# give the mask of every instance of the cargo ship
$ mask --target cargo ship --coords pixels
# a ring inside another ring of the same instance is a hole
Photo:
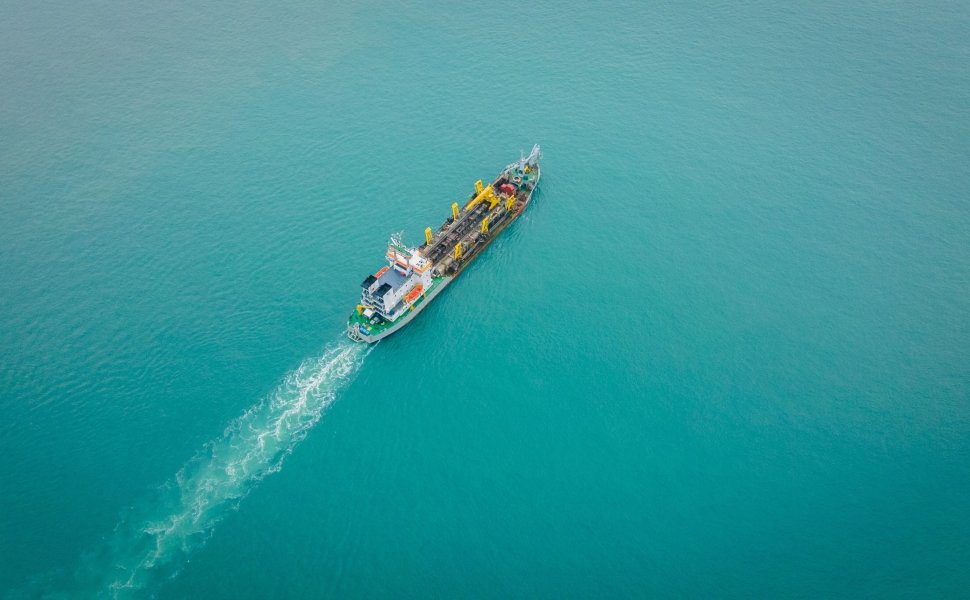
[[[425,243],[416,247],[409,247],[403,243],[401,233],[391,237],[385,257],[387,263],[363,280],[360,302],[349,318],[347,328],[348,336],[357,342],[374,343],[401,329],[426,307],[511,223],[520,216],[529,204],[540,178],[540,146],[535,145],[529,155],[509,165],[487,186],[479,179],[464,206],[452,203],[451,214],[437,231],[425,230]]]

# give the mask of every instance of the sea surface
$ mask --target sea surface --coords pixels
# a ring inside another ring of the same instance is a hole
[[[912,598],[970,597],[970,34],[970,4],[964,1],[742,2],[259,2],[0,1],[0,597],[17,598]],[[527,213],[410,326],[372,348],[351,344],[342,333],[364,277],[381,266],[386,239],[399,229],[415,244],[473,189],[535,143],[544,149],[542,183]]]

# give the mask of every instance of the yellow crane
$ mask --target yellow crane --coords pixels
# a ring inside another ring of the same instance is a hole
[[[478,204],[486,200],[489,200],[489,209],[491,209],[500,202],[500,198],[495,193],[491,185],[485,187],[465,206],[464,210],[468,211]],[[476,183],[476,188],[478,188],[477,184],[481,183],[480,181]]]

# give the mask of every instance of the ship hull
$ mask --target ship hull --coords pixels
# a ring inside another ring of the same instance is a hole
[[[433,288],[419,305],[405,315],[401,317],[390,326],[376,333],[369,332],[360,324],[356,322],[350,322],[347,329],[348,335],[352,340],[365,343],[374,343],[389,336],[405,326],[429,305],[433,299],[445,289],[454,279],[454,277],[443,277],[441,281]]]

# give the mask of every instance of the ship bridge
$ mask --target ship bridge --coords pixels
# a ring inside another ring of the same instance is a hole
[[[431,262],[412,248],[408,248],[402,243],[400,234],[396,234],[392,237],[386,253],[387,265],[365,279],[362,283],[361,308],[375,312],[385,319],[392,320],[400,316],[431,283],[430,270]]]

